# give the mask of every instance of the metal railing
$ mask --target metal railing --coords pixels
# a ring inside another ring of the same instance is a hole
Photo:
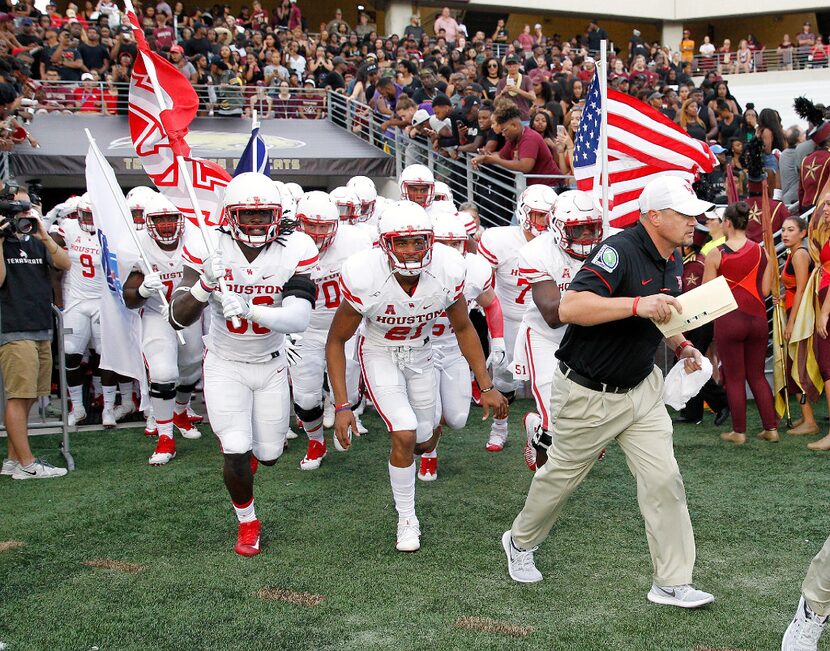
[[[699,75],[714,71],[721,75],[773,71],[785,71],[801,69],[808,69],[827,68],[830,53],[823,48],[814,52],[812,48],[801,48],[797,47],[782,49],[776,48],[749,50],[749,54],[739,54],[738,50],[726,53],[716,52],[710,56],[705,56],[698,54],[693,57],[692,66],[694,74]]]
[[[261,119],[282,118],[325,119],[327,108],[327,93],[324,89],[308,88],[289,88],[287,94],[281,93],[279,87],[221,85],[211,84],[207,85],[193,85],[199,99],[199,116],[251,116],[251,109],[256,109]],[[51,113],[95,115],[126,115],[128,111],[129,84],[122,82],[117,83],[97,82],[93,85],[74,82],[42,82],[35,91],[23,100],[20,109],[29,113],[36,119],[37,115]]]
[[[570,185],[574,180],[572,176],[560,175],[552,176],[526,175],[493,165],[474,167],[470,163],[475,154],[459,152],[457,159],[435,151],[427,140],[420,138],[411,138],[398,128],[382,129],[383,120],[368,105],[351,100],[339,93],[331,93],[329,97],[329,111],[328,120],[395,158],[396,176],[400,176],[404,167],[413,164],[423,164],[431,169],[437,180],[445,182],[450,187],[456,206],[469,201],[477,206],[482,224],[486,226],[499,226],[513,222],[517,199],[526,187],[529,179],[543,179],[555,185]]]

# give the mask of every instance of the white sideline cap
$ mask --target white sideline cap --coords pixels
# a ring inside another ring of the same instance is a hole
[[[698,216],[712,208],[713,204],[697,198],[690,182],[677,176],[663,175],[648,182],[641,194],[638,201],[640,212],[644,214],[651,210],[671,209],[686,216]]]

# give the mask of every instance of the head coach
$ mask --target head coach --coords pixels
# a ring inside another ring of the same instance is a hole
[[[534,582],[543,579],[534,564],[533,553],[556,522],[569,497],[591,469],[601,450],[612,440],[616,439],[637,482],[637,491],[653,565],[653,585],[647,596],[654,603],[692,608],[711,603],[715,597],[690,586],[695,558],[695,545],[682,478],[673,454],[672,423],[662,399],[663,377],[653,361],[662,336],[654,322],[667,322],[672,308],[681,309],[675,297],[681,293],[682,257],[678,247],[691,241],[697,217],[712,206],[696,197],[689,182],[673,176],[661,176],[647,183],[639,199],[640,223],[607,239],[592,252],[561,299],[558,310],[559,322],[569,324],[557,355],[559,362],[554,376],[550,413],[555,416],[552,436],[540,435],[534,443],[544,463],[535,474],[524,507],[502,539],[511,578],[520,582]],[[690,370],[700,368],[700,353],[679,335],[667,341]]]
[[[18,191],[13,200],[3,199],[0,204],[4,216],[0,220],[0,326],[0,370],[3,378],[5,398],[5,423],[8,435],[8,457],[3,463],[2,474],[11,474],[13,479],[38,479],[66,475],[66,469],[56,468],[32,455],[28,441],[28,414],[37,398],[50,394],[52,364],[51,347],[53,322],[52,315],[52,289],[50,268],[69,270],[70,258],[49,236],[36,210],[30,209],[29,195]]]

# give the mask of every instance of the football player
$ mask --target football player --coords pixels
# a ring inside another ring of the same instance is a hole
[[[470,368],[462,354],[447,316],[442,314],[432,327],[432,338],[436,391],[436,406],[434,424],[435,448],[422,454],[417,478],[426,481],[434,481],[437,477],[437,437],[440,437],[442,423],[455,430],[463,428],[467,421],[471,403],[472,387],[470,381]],[[462,219],[455,213],[448,212],[435,218],[433,226],[435,242],[456,249],[464,256],[465,270],[465,282],[463,292],[468,308],[476,302],[484,311],[492,339],[491,356],[507,362],[504,353],[503,319],[499,301],[492,287],[492,271],[489,265],[482,257],[467,253],[466,248],[468,236]]]
[[[443,201],[448,201],[454,203],[454,199],[452,191],[447,183],[440,181],[435,181],[434,202]]]
[[[496,359],[499,370],[494,371],[494,385],[512,401],[515,395],[513,375],[509,365],[512,361],[512,356],[519,327],[526,308],[531,301],[529,294],[531,285],[519,275],[518,252],[530,241],[550,228],[552,213],[557,196],[551,187],[540,185],[531,185],[521,194],[517,208],[518,225],[489,228],[484,232],[477,250],[491,265],[495,279],[495,291],[500,301],[504,317],[504,336],[506,347],[507,365]],[[496,452],[503,450],[508,434],[508,424],[506,419],[494,418],[486,447],[487,451]]]
[[[391,450],[388,467],[393,496],[398,516],[396,548],[401,551],[414,551],[420,548],[420,527],[415,511],[415,455],[431,451],[437,440],[433,435],[435,400],[433,353],[430,341],[435,320],[445,311],[462,351],[480,384],[485,418],[492,411],[500,418],[506,417],[508,402],[492,385],[478,337],[470,321],[463,292],[465,271],[463,258],[458,252],[445,246],[435,246],[431,221],[422,207],[409,201],[400,201],[386,209],[379,222],[379,247],[350,257],[343,265],[340,280],[342,300],[334,316],[326,346],[328,372],[335,399],[335,434],[342,448],[349,448],[356,423],[348,397],[345,347],[362,323],[363,333],[358,343],[358,355],[367,392],[391,435]]]
[[[129,190],[126,196],[127,204],[132,216],[135,229],[138,231],[144,230],[145,226],[144,210],[147,200],[158,193],[154,190],[146,186],[137,186]]]
[[[379,215],[376,211],[376,205],[378,196],[375,184],[371,179],[365,176],[355,176],[349,180],[346,187],[351,188],[355,193],[359,200],[359,222],[369,223],[375,226]]]
[[[142,332],[142,352],[147,366],[150,384],[149,391],[158,439],[156,449],[149,459],[149,465],[165,465],[177,455],[173,434],[174,426],[184,438],[197,439],[202,435],[188,416],[188,407],[192,393],[200,376],[202,355],[201,324],[197,322],[183,329],[184,345],[179,345],[176,334],[168,321],[166,308],[159,295],[160,290],[169,302],[183,275],[182,253],[185,227],[184,217],[171,201],[159,193],[154,193],[144,203],[143,218],[146,227],[139,235],[141,247],[150,265],[150,271],[145,274],[139,267],[131,272],[124,285],[123,294],[126,305],[131,308],[141,308]]]
[[[338,186],[330,194],[331,198],[333,199],[338,210],[341,222],[356,226],[360,218],[360,200],[357,194],[353,189],[346,186]]]
[[[71,409],[68,419],[70,427],[85,421],[87,415],[83,402],[83,372],[80,365],[89,346],[90,350],[89,365],[98,370],[101,347],[100,314],[100,300],[106,286],[101,264],[101,252],[88,195],[84,194],[77,202],[77,219],[67,218],[50,234],[57,244],[67,250],[71,263],[69,271],[64,274],[62,284],[63,317],[65,329],[70,332],[64,335],[64,347],[67,381],[67,388]],[[114,379],[108,376],[106,382],[102,377],[104,404],[101,423],[106,429],[116,425],[115,404],[117,389]]]
[[[319,263],[310,274],[316,286],[316,303],[308,329],[302,335],[300,357],[289,370],[293,390],[294,408],[309,439],[308,450],[299,467],[304,470],[318,469],[327,452],[323,429],[324,374],[325,370],[325,341],[335,312],[341,301],[339,278],[343,262],[351,255],[371,248],[371,241],[360,229],[340,221],[337,207],[333,199],[325,192],[315,191],[306,194],[297,205],[297,228],[311,237],[319,251]],[[358,406],[360,369],[354,355],[354,340],[347,361],[348,401],[353,407]]]
[[[235,176],[225,189],[222,217],[226,226],[215,232],[215,248],[209,255],[200,237],[187,238],[183,252],[185,266],[183,280],[174,293],[170,308],[171,325],[180,330],[197,321],[208,304],[212,312],[203,365],[204,393],[211,425],[220,441],[224,457],[224,477],[239,523],[235,552],[248,557],[259,553],[261,526],[254,509],[253,473],[258,462],[271,467],[281,457],[289,427],[290,401],[284,334],[302,332],[308,327],[315,300],[315,286],[308,273],[318,264],[318,250],[308,235],[294,230],[294,222],[282,221],[282,195],[267,176],[252,172]],[[221,278],[227,283],[227,293],[217,291]]]
[[[402,172],[399,179],[399,186],[401,199],[411,201],[421,206],[426,210],[430,207],[435,197],[435,181],[433,173],[427,166],[419,164],[413,164],[405,168]]]
[[[549,406],[556,360],[555,355],[565,331],[558,317],[559,300],[588,254],[601,241],[603,234],[602,216],[589,193],[573,190],[558,195],[553,214],[552,229],[535,238],[520,249],[518,258],[520,278],[530,286],[532,300],[528,300],[515,345],[513,357],[513,373],[517,380],[529,381],[538,412],[525,414],[524,423],[526,432],[525,459],[529,468],[535,472],[537,465],[537,447],[545,454],[551,440],[551,415]]]

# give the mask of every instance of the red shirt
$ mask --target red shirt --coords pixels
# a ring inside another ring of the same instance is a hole
[[[77,102],[78,112],[89,112],[100,113],[102,108],[103,96],[100,88],[86,89],[82,87],[78,87],[73,92],[73,99]]]
[[[528,174],[558,175],[562,174],[554,160],[550,150],[541,135],[529,127],[524,127],[520,138],[515,142],[508,140],[498,154],[503,160],[520,160],[526,158],[531,158],[535,161],[534,166]],[[559,185],[562,181],[558,179],[551,179],[529,178],[526,183],[533,184]]]
[[[731,289],[737,303],[738,309],[750,315],[766,318],[766,311],[761,289],[763,275],[766,271],[767,262],[762,249],[758,243],[748,240],[743,247],[737,251],[733,251],[724,244],[720,245],[721,259],[719,274],[725,277]]]

